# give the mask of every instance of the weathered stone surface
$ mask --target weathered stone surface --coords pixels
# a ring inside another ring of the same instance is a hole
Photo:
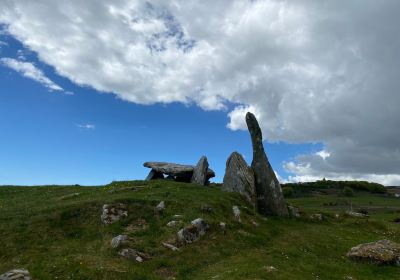
[[[389,240],[378,240],[380,241],[369,243],[364,243],[352,248],[347,254],[348,257],[354,260],[363,261],[376,264],[394,264],[400,266],[400,244],[393,242]]]
[[[288,216],[288,211],[282,193],[281,187],[271,166],[264,150],[262,139],[262,133],[255,116],[249,112],[246,115],[246,122],[251,136],[253,149],[253,160],[251,166],[254,173],[256,195],[257,197],[257,209],[260,214],[265,215],[269,215]]]
[[[153,168],[149,173],[145,180],[147,181],[157,179],[163,179],[164,177],[162,173],[154,170]]]
[[[105,224],[110,224],[115,222],[119,220],[124,217],[127,217],[128,213],[127,209],[125,204],[119,203],[115,204],[111,204],[109,205],[107,204],[103,205],[103,211],[101,217],[101,221]]]
[[[246,197],[248,201],[255,205],[256,205],[256,197],[254,181],[254,175],[252,169],[247,164],[242,155],[237,152],[233,152],[227,160],[225,174],[223,179],[223,183],[222,190],[226,191],[237,192],[241,194]]]
[[[117,248],[127,243],[128,241],[128,236],[126,235],[119,235],[115,237],[111,240],[111,247],[113,248]]]
[[[9,271],[1,275],[0,276],[0,280],[30,280],[32,279],[30,275],[29,271],[28,271],[24,269],[15,269],[10,271]]]
[[[156,172],[158,172],[164,174],[168,176],[173,176],[178,181],[190,182],[191,178],[192,178],[194,169],[195,167],[191,165],[184,165],[172,163],[162,162],[146,162],[145,161],[144,166],[150,168]],[[207,171],[207,180],[208,180],[213,177],[215,177],[215,172],[212,170],[208,168]]]
[[[209,227],[208,223],[203,220],[204,219],[198,218],[194,220],[193,220],[190,225],[178,231],[177,236],[179,242],[184,244],[191,243],[196,241],[208,231]]]
[[[193,183],[201,185],[205,185],[208,180],[207,175],[208,168],[209,164],[208,165],[207,157],[203,156],[202,156],[197,164],[194,168],[193,173],[191,180],[191,183]]]
[[[141,263],[145,259],[147,258],[146,255],[134,249],[130,248],[125,248],[120,251],[117,253],[121,256],[125,258],[130,260],[134,260]]]

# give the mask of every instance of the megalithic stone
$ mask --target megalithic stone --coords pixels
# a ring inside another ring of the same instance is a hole
[[[254,172],[256,196],[257,196],[257,209],[260,214],[265,215],[287,216],[288,212],[286,204],[283,197],[281,187],[271,166],[265,153],[262,138],[262,133],[256,118],[252,113],[248,112],[246,115],[246,121],[251,137],[253,149],[253,158],[251,166]]]
[[[209,164],[208,163],[207,157],[203,156],[202,156],[196,166],[194,167],[193,174],[191,179],[191,183],[195,183],[201,185],[206,185],[207,181],[207,173]]]

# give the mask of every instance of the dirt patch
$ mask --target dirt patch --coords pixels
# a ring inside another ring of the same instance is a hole
[[[135,223],[128,224],[125,230],[128,233],[132,233],[145,230],[148,228],[148,224],[145,219],[140,218],[139,219],[134,222]]]

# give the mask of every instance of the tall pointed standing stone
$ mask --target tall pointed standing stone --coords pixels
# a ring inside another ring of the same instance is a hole
[[[252,113],[248,112],[246,115],[246,122],[251,136],[253,149],[253,160],[251,166],[254,173],[255,183],[255,187],[257,198],[257,209],[260,214],[265,215],[269,215],[288,216],[288,211],[282,193],[281,187],[271,166],[265,153],[262,140],[262,133],[256,118]]]
[[[195,167],[193,171],[193,176],[192,174],[191,182],[194,183],[201,185],[206,185],[207,181],[207,172],[209,164],[208,165],[207,157],[203,156],[202,156],[199,161]]]

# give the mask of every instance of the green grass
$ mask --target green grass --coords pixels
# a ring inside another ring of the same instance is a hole
[[[400,217],[400,200],[379,195],[357,193],[350,198],[333,195],[314,196],[286,199],[290,204],[301,207],[305,218],[298,219],[262,218],[239,195],[220,191],[218,187],[205,187],[168,181],[133,182],[116,182],[103,187],[57,186],[29,187],[0,187],[0,274],[13,268],[27,268],[35,279],[166,279],[174,277],[178,279],[342,279],[346,276],[351,276],[355,279],[400,279],[400,268],[391,266],[377,266],[370,264],[352,262],[344,256],[351,247],[360,243],[374,241],[385,238],[400,243],[400,225],[390,222],[396,217]],[[211,226],[209,233],[197,242],[184,247],[178,252],[169,251],[160,244],[174,237],[177,230],[166,226],[174,214],[182,214],[185,225],[197,217],[203,217]],[[140,264],[120,258],[110,246],[110,240],[116,235],[123,233],[128,226],[144,220],[147,226],[130,233],[135,248],[151,255],[152,259]],[[129,217],[114,224],[105,226],[100,221],[101,208],[104,203],[121,202],[128,204]],[[350,203],[354,209],[366,208],[370,214],[370,219],[357,219],[343,216],[336,220],[333,215],[348,210]],[[158,218],[152,209],[162,200],[166,201],[166,211]],[[232,212],[232,205],[239,205],[242,212],[242,223],[235,222]],[[324,213],[327,219],[319,222],[306,218],[310,213]],[[227,222],[226,236],[219,228],[219,221]],[[202,205],[214,209],[211,213],[201,211]],[[77,192],[81,195],[59,199],[63,196]],[[267,266],[274,266],[277,271],[269,272]],[[252,221],[258,222],[259,226],[255,227]],[[128,188],[135,187],[136,191]]]

